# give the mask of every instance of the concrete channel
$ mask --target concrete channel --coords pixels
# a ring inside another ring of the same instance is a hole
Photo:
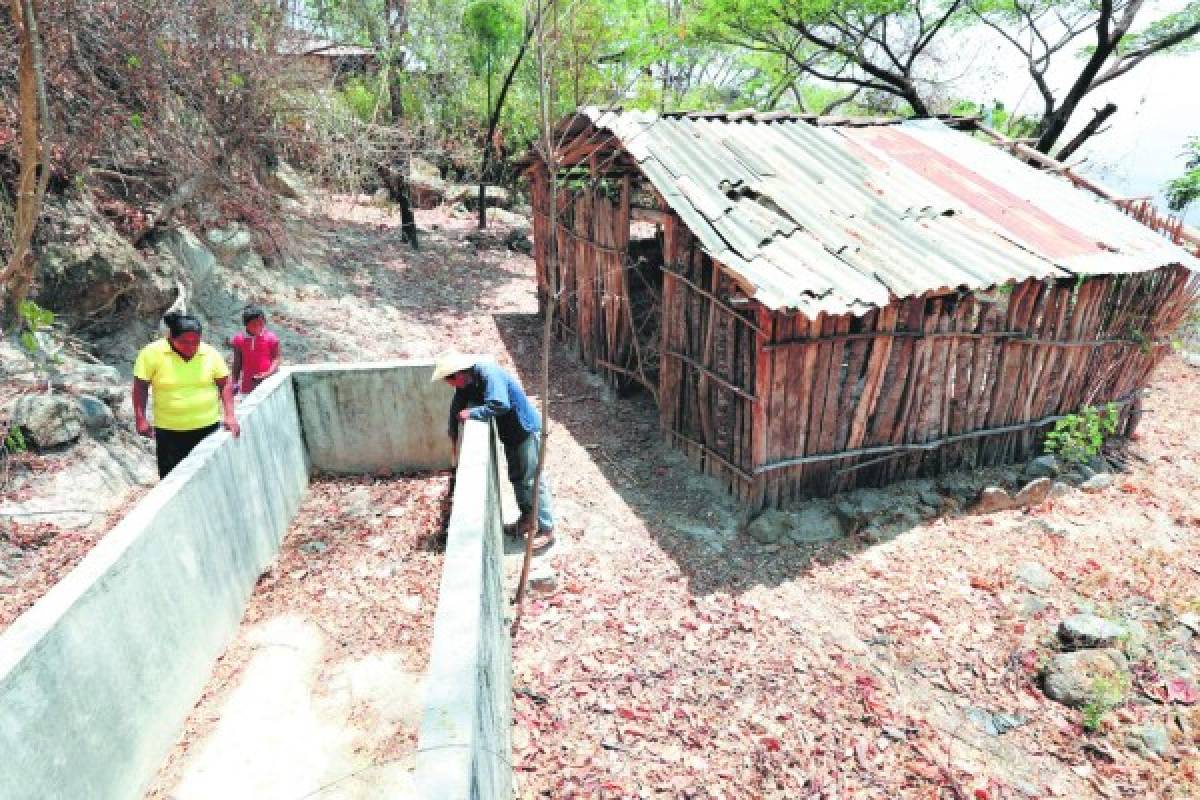
[[[235,634],[258,576],[272,563],[314,471],[341,473],[399,472],[448,468],[453,456],[444,432],[449,389],[430,382],[432,362],[293,367],[270,379],[238,407],[244,431],[238,441],[223,432],[210,437],[165,480],[153,489],[70,573],[0,635],[0,796],[6,800],[132,800],[140,797],[170,751],[219,658]],[[470,421],[463,430],[428,670],[415,773],[419,796],[428,800],[507,800],[511,795],[511,662],[502,589],[503,551],[497,441],[490,425]]]

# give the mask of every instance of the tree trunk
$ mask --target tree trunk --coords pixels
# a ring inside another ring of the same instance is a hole
[[[48,125],[48,112],[42,75],[41,51],[37,26],[38,0],[14,0],[10,6],[12,21],[20,43],[18,68],[20,144],[19,148],[20,166],[17,188],[17,202],[14,216],[12,250],[9,263],[0,275],[0,290],[3,294],[2,322],[14,327],[18,324],[20,306],[26,298],[32,283],[35,261],[31,247],[49,174],[49,165],[44,159],[43,136]]]
[[[1054,111],[1043,119],[1042,129],[1034,148],[1047,155],[1065,130],[1071,117],[1092,87],[1092,82],[1116,47],[1120,40],[1120,36],[1113,36],[1098,46],[1077,78],[1066,96]]]
[[[540,23],[542,15],[547,8],[553,7],[556,0],[550,0],[543,6],[539,4],[536,18],[526,31],[521,44],[506,75],[495,104],[491,112],[484,142],[480,173],[480,181],[478,193],[479,206],[478,229],[486,229],[486,199],[487,171],[491,163],[491,151],[493,139],[508,92],[513,82],[518,68],[527,50],[534,31]]]
[[[1111,102],[1099,109],[1094,109],[1094,116],[1075,137],[1056,154],[1056,159],[1063,162],[1072,155],[1081,145],[1098,132],[1103,123],[1117,111],[1117,106]]]

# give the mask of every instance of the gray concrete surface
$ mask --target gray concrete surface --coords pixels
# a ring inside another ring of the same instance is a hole
[[[443,382],[431,383],[432,361],[400,361],[375,364],[343,365],[318,365],[290,370],[294,380],[301,422],[312,468],[333,473],[372,473],[382,469],[401,470],[445,469],[451,464],[452,452],[446,432],[448,410],[453,391]]]
[[[236,442],[225,431],[212,435],[151,492],[66,576],[0,636],[0,796],[6,800],[101,800],[138,797],[175,741],[181,727],[238,624],[257,578],[272,559],[307,484],[308,472],[291,377],[278,374],[238,407],[244,433]]]
[[[426,696],[418,747],[416,774],[419,796],[425,800],[508,800],[512,795],[511,748],[511,656],[502,577],[503,540],[497,446],[490,424],[469,421],[464,427],[427,679]]]
[[[243,435],[236,441],[223,431],[210,437],[152,491],[70,573],[0,635],[0,793],[1,800],[127,800],[139,797],[159,768],[239,623],[258,576],[273,560],[314,468],[337,472],[445,468],[452,458],[444,426],[451,390],[430,382],[431,363],[400,362],[393,364],[291,368],[273,377],[238,406]],[[470,422],[464,428],[416,762],[421,795],[432,800],[508,800],[511,796],[511,663],[502,582],[503,539],[497,445],[490,424]]]

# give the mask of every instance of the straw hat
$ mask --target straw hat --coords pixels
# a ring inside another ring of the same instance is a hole
[[[436,360],[431,382],[438,382],[458,372],[473,368],[478,357],[467,354],[452,351],[441,354]]]

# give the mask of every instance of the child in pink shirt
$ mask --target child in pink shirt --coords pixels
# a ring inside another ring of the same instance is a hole
[[[281,362],[280,345],[278,337],[266,328],[265,312],[255,305],[246,305],[242,315],[245,332],[233,335],[231,342],[234,352],[233,363],[234,391],[246,396],[261,382],[278,370]]]

